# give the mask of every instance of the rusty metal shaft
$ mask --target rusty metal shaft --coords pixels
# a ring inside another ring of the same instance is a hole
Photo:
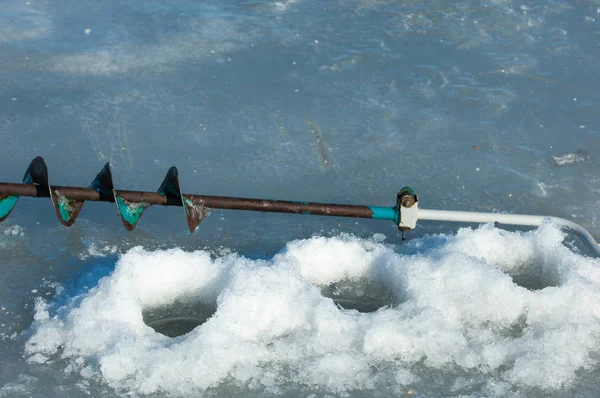
[[[177,167],[170,167],[157,192],[150,192],[119,190],[114,188],[110,166],[108,162],[97,175],[88,188],[50,185],[46,163],[41,157],[36,157],[30,164],[25,173],[22,184],[10,183],[0,183],[0,222],[9,215],[21,196],[50,198],[59,221],[66,226],[71,226],[76,220],[85,201],[102,201],[115,203],[120,217],[127,230],[133,230],[146,208],[152,205],[173,206],[183,207],[189,230],[193,233],[211,209],[225,209],[304,214],[366,218],[386,219],[398,222],[398,214],[397,207],[375,207],[352,205],[270,200],[188,194],[183,194],[180,187]]]
[[[365,218],[373,218],[373,208],[368,206],[318,203],[257,199],[189,194],[182,194],[183,198],[211,209],[224,209],[288,213]],[[182,206],[182,201],[175,197],[153,192],[119,190],[118,195],[127,202],[136,203],[143,203],[149,205],[174,206]],[[51,186],[54,191],[69,199],[80,201],[92,201],[115,202],[115,196],[109,193],[104,193],[92,188],[60,186]],[[51,197],[48,188],[39,185],[11,183],[0,183],[0,196],[6,195],[44,198]]]

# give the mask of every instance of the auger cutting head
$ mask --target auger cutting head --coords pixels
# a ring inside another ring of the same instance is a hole
[[[4,220],[10,213],[16,204],[19,196],[50,197],[59,220],[64,226],[70,226],[75,222],[86,200],[97,201],[114,202],[124,226],[129,231],[133,230],[147,207],[152,205],[175,206],[182,206],[190,232],[194,232],[202,220],[209,212],[210,208],[303,214],[384,219],[394,220],[405,232],[406,224],[400,225],[398,208],[401,204],[394,208],[303,202],[269,200],[186,194],[181,193],[177,167],[170,167],[157,192],[149,192],[118,190],[114,188],[110,166],[108,162],[97,175],[88,188],[51,186],[48,179],[48,169],[42,157],[36,157],[27,168],[22,184],[0,183],[0,221]],[[409,192],[402,191],[403,197]],[[411,203],[416,203],[416,194],[414,199]]]
[[[50,197],[59,221],[66,226],[71,226],[77,219],[85,200],[104,201],[114,202],[117,206],[118,213],[124,226],[129,231],[133,230],[147,207],[154,204],[183,206],[190,233],[194,232],[201,221],[209,213],[200,200],[196,200],[191,196],[184,197],[181,192],[176,166],[170,168],[156,193],[129,191],[119,191],[114,188],[110,166],[108,162],[97,175],[88,188],[60,187],[50,186],[48,178],[48,170],[43,157],[35,157],[27,169],[23,178],[23,184],[5,184],[3,191],[12,191],[12,193],[0,194],[0,221],[6,219],[16,204],[19,196]]]

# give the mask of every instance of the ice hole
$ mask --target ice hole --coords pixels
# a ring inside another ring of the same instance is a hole
[[[560,260],[544,258],[538,254],[533,254],[525,258],[518,259],[512,263],[497,263],[491,262],[490,265],[500,268],[506,275],[510,276],[513,282],[517,285],[532,291],[537,291],[549,287],[559,287],[561,284],[561,267]]]
[[[401,301],[392,289],[377,281],[365,279],[357,281],[344,280],[332,283],[322,288],[321,292],[323,296],[330,298],[342,309],[351,310],[355,310],[362,313],[368,313],[375,312],[380,309],[386,307],[388,308],[397,306]]]
[[[546,223],[536,230],[524,233],[520,232],[511,232],[493,227],[490,223],[475,230],[465,228],[460,230],[440,251],[445,254],[454,253],[471,257],[491,267],[497,268],[510,277],[515,284],[531,291],[537,291],[549,287],[558,287],[563,284],[564,276],[569,273],[572,261],[563,253],[565,235],[557,226],[551,223]]]
[[[534,291],[541,290],[547,287],[557,287],[561,285],[556,267],[553,267],[549,264],[545,264],[541,261],[534,260],[527,263],[521,264],[513,270],[507,271],[506,272],[512,279],[514,283],[529,290]]]
[[[142,313],[144,323],[152,328],[158,333],[162,334],[169,337],[177,337],[185,335],[204,323],[213,316],[217,308],[216,303],[175,301],[174,303],[164,306],[145,309]]]

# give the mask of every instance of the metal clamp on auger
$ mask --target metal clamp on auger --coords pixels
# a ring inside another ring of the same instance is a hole
[[[419,215],[418,197],[410,187],[403,187],[397,195],[398,221],[398,227],[402,234],[402,240],[406,240],[406,232],[407,232],[415,228]]]

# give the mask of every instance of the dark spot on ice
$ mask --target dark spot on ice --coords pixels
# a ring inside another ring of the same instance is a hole
[[[328,285],[321,290],[323,296],[331,298],[340,309],[351,310],[355,310],[362,313],[371,313],[385,307],[393,307],[399,304],[400,301],[392,290],[385,286],[377,282],[369,280],[363,280],[361,281],[342,281]]]
[[[545,263],[540,259],[536,259],[522,264],[507,273],[516,285],[523,287],[531,291],[541,290],[548,287],[555,287],[560,286],[560,279],[558,267],[556,264],[549,264]]]
[[[142,312],[144,323],[152,328],[158,333],[171,337],[176,337],[185,335],[204,323],[213,316],[217,308],[215,303],[208,304],[200,301],[190,302],[177,302],[165,306],[153,308],[148,308]]]

